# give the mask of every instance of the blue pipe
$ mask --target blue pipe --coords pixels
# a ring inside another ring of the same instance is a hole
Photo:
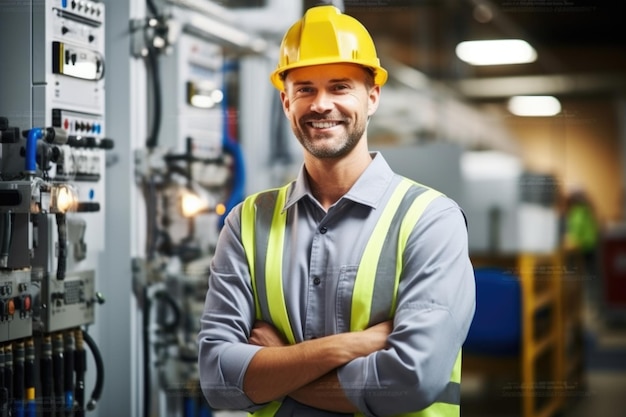
[[[26,143],[25,160],[25,168],[26,172],[36,172],[36,155],[37,141],[44,137],[44,130],[40,128],[34,128],[29,130],[27,137]]]
[[[224,98],[222,102],[223,127],[222,144],[224,152],[230,154],[234,160],[234,167],[232,187],[229,197],[225,203],[225,213],[219,218],[219,229],[223,227],[225,219],[230,210],[245,198],[245,163],[242,151],[240,146],[236,139],[231,137],[228,127],[229,120],[227,92],[226,85],[224,88]],[[229,64],[224,62],[223,73],[236,67],[233,63]]]
[[[184,404],[183,417],[195,417],[197,414],[195,399],[195,398],[191,397],[187,397],[185,398],[184,399]]]

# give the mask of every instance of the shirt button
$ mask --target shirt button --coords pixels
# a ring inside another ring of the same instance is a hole
[[[319,229],[319,230],[321,234],[325,234],[327,231],[328,230],[327,227],[324,226]]]
[[[321,279],[319,277],[315,277],[313,281],[314,285],[319,285],[321,283]]]

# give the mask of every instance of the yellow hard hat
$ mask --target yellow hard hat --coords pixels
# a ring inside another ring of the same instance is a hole
[[[349,63],[358,64],[372,69],[375,75],[374,80],[375,84],[382,86],[386,81],[388,75],[386,70],[380,66],[373,41],[366,28],[356,19],[343,13],[336,7],[331,5],[313,7],[307,10],[304,17],[291,26],[285,35],[281,43],[278,67],[272,72],[270,79],[273,85],[281,91],[285,88],[281,76],[284,72],[292,69],[307,66],[337,63]]]

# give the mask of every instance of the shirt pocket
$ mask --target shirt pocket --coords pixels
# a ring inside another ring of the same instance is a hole
[[[340,268],[337,286],[337,292],[335,310],[336,308],[336,321],[335,326],[338,333],[346,332],[350,331],[351,310],[352,302],[352,296],[358,269],[358,265],[345,265]]]

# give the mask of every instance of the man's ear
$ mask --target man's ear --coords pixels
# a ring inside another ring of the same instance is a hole
[[[290,103],[289,99],[285,91],[284,90],[280,92],[280,97],[283,109],[284,112],[286,116],[288,116]]]
[[[368,99],[368,116],[372,116],[376,111],[378,107],[380,99],[380,95],[381,89],[379,85],[375,85],[370,89]]]

